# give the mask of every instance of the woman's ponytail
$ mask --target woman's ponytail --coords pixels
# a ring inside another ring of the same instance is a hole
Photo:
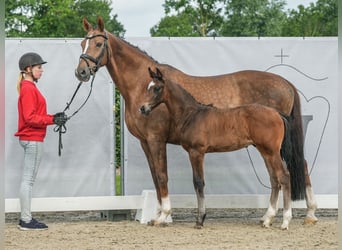
[[[21,72],[20,73],[18,77],[18,80],[16,86],[18,94],[20,94],[21,84],[21,83],[24,78],[23,74],[25,73]]]

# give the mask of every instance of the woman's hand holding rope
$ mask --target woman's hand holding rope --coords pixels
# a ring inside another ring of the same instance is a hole
[[[60,157],[61,153],[61,149],[63,148],[62,141],[62,134],[67,132],[65,131],[67,130],[65,124],[69,118],[67,116],[65,113],[66,112],[58,112],[60,113],[56,113],[53,117],[53,121],[56,125],[54,129],[55,132],[59,132],[59,149],[58,153]]]

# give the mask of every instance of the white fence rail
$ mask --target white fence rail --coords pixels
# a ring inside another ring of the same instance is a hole
[[[142,195],[114,196],[79,197],[33,198],[32,201],[32,212],[49,212],[72,211],[88,211],[121,210],[152,210],[156,209],[156,198],[155,191],[149,190],[144,190]],[[268,205],[269,195],[207,195],[205,202],[207,208],[266,208]],[[172,208],[196,208],[197,204],[196,195],[170,195]],[[319,208],[332,209],[336,209],[338,206],[338,195],[316,195],[316,197]],[[20,212],[20,204],[19,199],[5,199],[5,213],[13,213]],[[293,202],[293,208],[306,208],[305,201]],[[280,196],[279,205],[282,206],[282,196]]]

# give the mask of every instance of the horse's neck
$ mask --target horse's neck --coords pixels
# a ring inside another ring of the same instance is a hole
[[[168,107],[169,111],[174,118],[179,121],[184,119],[184,118],[189,116],[192,112],[197,110],[200,108],[201,104],[198,103],[184,88],[177,84],[170,82],[169,82],[165,85],[166,87],[167,95],[169,97],[165,102],[166,106]]]
[[[116,86],[127,103],[137,98],[141,92],[141,89],[146,86],[150,79],[148,75],[147,67],[151,66],[155,63],[152,58],[148,57],[145,53],[134,47],[121,39],[110,34],[109,37],[109,45],[111,48],[111,54],[109,62],[107,64],[107,69]]]

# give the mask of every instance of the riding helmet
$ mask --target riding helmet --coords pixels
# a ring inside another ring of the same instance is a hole
[[[39,65],[47,63],[47,62],[43,60],[39,54],[33,52],[29,52],[21,56],[20,60],[19,61],[19,68],[22,72],[23,71],[28,67],[31,66]]]

